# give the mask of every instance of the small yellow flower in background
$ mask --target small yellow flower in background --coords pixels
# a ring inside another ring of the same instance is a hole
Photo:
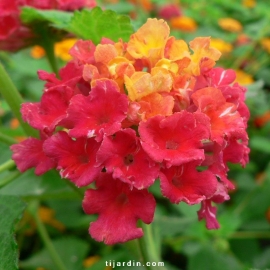
[[[15,130],[19,128],[20,126],[20,124],[17,118],[13,118],[10,120],[10,124],[9,125],[12,130]],[[26,139],[28,137],[22,136],[14,136],[14,140],[15,139],[19,142],[20,142]]]
[[[260,128],[261,127],[265,126],[266,124],[270,122],[270,112],[269,110],[267,111],[262,115],[256,117],[254,121],[256,126]]]
[[[39,216],[43,223],[50,225],[60,231],[61,231],[65,230],[65,226],[59,221],[54,218],[55,214],[54,210],[50,209],[51,208],[43,207],[41,206],[38,211]]]
[[[234,80],[240,84],[245,85],[247,85],[253,83],[254,81],[253,77],[249,74],[241,70],[237,70],[235,71],[236,73],[236,80]]]
[[[242,24],[238,21],[232,18],[222,18],[218,20],[218,23],[220,27],[224,30],[231,32],[240,32],[243,28]]]
[[[264,49],[269,53],[270,53],[270,38],[264,38],[261,40],[261,44]]]
[[[269,206],[265,214],[266,218],[269,224],[270,222],[270,208]]]
[[[135,5],[135,6],[139,6],[144,10],[150,12],[152,10],[153,10],[154,5],[153,4],[151,0],[131,0],[127,1],[129,2]]]
[[[36,59],[39,59],[45,56],[45,51],[41,46],[35,45],[37,46],[33,46],[30,52],[31,56]]]
[[[100,257],[96,255],[94,256],[92,256],[87,258],[83,261],[83,265],[85,268],[89,268],[90,267],[100,260]],[[110,266],[106,266],[105,265],[104,270],[110,270],[113,268]]]
[[[242,3],[242,5],[246,7],[251,8],[255,7],[256,3],[256,0],[243,0]]]
[[[144,10],[149,12],[150,11],[153,9],[153,2],[152,4],[151,0],[140,0],[139,2],[142,7]]]
[[[198,26],[197,25],[197,24],[192,18],[183,16],[177,16],[179,17],[174,17],[170,19],[171,28],[176,29],[178,29],[185,32],[192,32],[196,30]]]
[[[56,43],[54,48],[55,52],[55,55],[64,61],[68,61],[72,59],[72,57],[69,53],[69,51],[74,44],[76,43],[77,39],[73,38],[70,38]]]
[[[210,47],[213,47],[220,51],[222,53],[229,53],[233,50],[233,46],[229,43],[221,39],[215,38],[211,38],[210,45]]]
[[[87,258],[83,261],[83,265],[86,269],[87,268],[91,266],[95,263],[100,260],[100,257],[96,255],[97,256],[92,256]]]
[[[17,118],[12,118],[10,121],[10,128],[13,129],[17,129],[20,125],[20,124]]]
[[[69,38],[71,39],[68,39],[55,43],[54,47],[55,55],[64,61],[68,61],[72,59],[72,58],[69,53],[70,48],[74,45],[77,40],[78,39],[73,38]],[[30,53],[33,58],[38,59],[39,59],[45,56],[46,52],[45,51],[42,47],[37,45],[33,47]]]
[[[243,33],[239,33],[241,34],[238,34],[236,41],[236,45],[239,46],[247,44],[251,42],[251,40],[249,36]]]

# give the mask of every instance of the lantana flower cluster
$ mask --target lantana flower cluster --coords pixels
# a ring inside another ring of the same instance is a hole
[[[119,41],[115,42],[104,37],[96,47],[90,40],[78,40],[69,52],[73,59],[60,70],[60,78],[43,70],[38,72],[39,78],[47,82],[40,102],[35,103],[27,102],[22,105],[21,112],[24,120],[40,132],[40,138],[29,138],[11,147],[16,164],[22,172],[33,167],[37,176],[55,167],[62,177],[70,180],[78,187],[87,187],[83,202],[83,208],[86,214],[98,214],[98,219],[90,224],[89,233],[95,240],[113,244],[141,237],[144,231],[136,226],[139,219],[148,224],[153,221],[156,203],[153,195],[147,189],[159,180],[162,195],[173,203],[202,204],[198,214],[199,221],[205,218],[207,229],[215,229],[220,226],[216,218],[216,208],[212,203],[222,203],[229,199],[228,190],[235,188],[227,177],[229,162],[247,165],[249,149],[246,130],[249,111],[244,102],[246,89],[235,83],[235,71],[214,67],[221,54],[216,48],[210,48],[210,37],[198,37],[188,43],[169,35],[170,29],[164,20],[148,19],[146,23],[133,34],[128,42]]]
[[[31,45],[36,37],[34,33],[31,28],[23,24],[20,18],[21,10],[22,7],[33,7],[39,9],[45,10],[49,10],[53,9],[65,11],[72,11],[77,9],[86,8],[92,8],[97,5],[95,0],[1,0],[0,3],[0,49],[8,51],[16,51],[24,47]]]

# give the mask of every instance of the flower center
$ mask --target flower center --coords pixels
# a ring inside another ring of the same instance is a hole
[[[180,180],[179,182],[179,178],[174,176],[172,179],[172,183],[175,187],[180,188],[182,185]]]
[[[126,194],[125,193],[121,193],[116,199],[118,204],[123,205],[127,203],[128,203],[128,198]]]
[[[128,155],[124,157],[124,164],[127,166],[131,165],[133,163],[134,159],[133,155],[132,154],[128,154]]]
[[[169,140],[171,141],[167,141],[166,144],[166,149],[170,149],[175,150],[178,148],[179,144],[176,142]]]
[[[89,161],[89,160],[88,156],[82,155],[80,156],[79,157],[79,161],[82,163],[88,163]]]

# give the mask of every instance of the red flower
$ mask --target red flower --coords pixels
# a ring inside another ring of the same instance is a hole
[[[207,170],[205,171],[199,172],[195,169],[199,165],[198,162],[192,162],[179,166],[173,166],[168,169],[161,170],[162,173],[160,174],[161,188],[162,194],[166,197],[173,203],[178,203],[183,201],[189,204],[196,204],[204,200],[213,196],[216,191],[217,187],[217,180],[213,173]]]
[[[224,148],[227,147],[227,142],[224,141],[223,145],[219,145],[218,143],[214,142],[209,142],[204,144],[204,149],[206,153],[205,157],[206,157],[202,164],[200,165],[204,166],[208,166],[208,170],[212,172],[219,179],[222,184],[226,186],[226,188],[230,189],[234,189],[234,185],[232,184],[230,180],[227,179],[228,166],[226,164],[227,161],[224,157]]]
[[[153,195],[146,190],[138,190],[129,186],[121,181],[113,179],[111,175],[106,173],[102,173],[96,182],[97,189],[90,189],[86,191],[83,203],[83,209],[88,214],[99,214],[98,219],[90,224],[89,232],[96,241],[102,241],[106,244],[112,245],[112,244],[125,242],[143,236],[143,232],[141,228],[137,228],[136,224],[138,219],[141,219],[143,222],[148,224],[152,222],[155,208],[155,201]]]
[[[22,24],[20,20],[20,8],[27,6],[33,7],[39,9],[56,9],[60,10],[71,11],[85,7],[92,8],[97,5],[95,0],[1,0],[0,7],[0,50],[15,51],[35,43],[36,34],[27,26]]]
[[[210,82],[209,86],[212,86],[221,90],[222,93],[227,102],[235,104],[237,108],[237,110],[240,114],[244,121],[245,124],[249,118],[250,115],[249,110],[247,106],[244,101],[245,101],[245,93],[247,89],[246,88],[241,86],[237,83],[232,84],[236,77],[235,71],[230,69],[226,70],[225,70],[221,68],[214,68],[208,74]]]
[[[73,182],[79,187],[87,185],[94,181],[99,174],[102,168],[99,166],[97,166],[96,159],[96,155],[98,148],[99,150],[100,143],[98,143],[93,139],[80,138],[76,140],[76,141],[69,137],[66,132],[61,131],[45,141],[44,146],[44,152],[50,157],[55,159],[57,163],[57,168],[60,172],[61,177],[70,179]]]
[[[249,154],[250,150],[248,147],[248,137],[246,133],[242,134],[236,134],[236,136],[232,136],[228,141],[226,148],[224,150],[224,162],[240,163],[243,167],[248,163],[249,159]]]
[[[126,95],[120,93],[118,86],[113,80],[97,80],[95,85],[90,92],[89,96],[77,95],[72,98],[68,111],[68,120],[73,128],[69,132],[70,136],[77,138],[85,136],[89,138],[95,136],[97,141],[101,140],[104,134],[108,136],[113,134],[121,128],[121,123],[126,117],[128,106],[128,100]]]
[[[96,47],[93,42],[89,40],[87,41],[82,40],[78,40],[75,44],[70,50],[69,52],[72,57],[80,64],[92,64],[95,62],[94,58],[94,54]]]
[[[19,6],[16,0],[1,0],[0,7],[0,50],[15,51],[23,47],[28,46],[32,42],[31,40],[34,36],[31,30],[21,24],[19,17],[20,9],[19,11]]]
[[[70,98],[73,94],[73,90],[66,86],[58,86],[44,93],[41,99],[41,102],[35,103],[23,103],[21,110],[22,116],[24,121],[28,122],[31,126],[39,130],[47,132],[51,132],[55,129],[56,125],[60,124],[60,122],[66,118],[67,114],[66,112],[68,107]]]
[[[229,200],[230,198],[228,194],[228,189],[222,182],[218,182],[217,188],[215,194],[210,198],[203,201],[202,201],[201,205],[201,209],[197,212],[199,220],[204,219],[206,220],[206,225],[207,229],[217,229],[220,227],[218,222],[216,218],[216,213],[217,209],[211,205],[211,202],[218,203],[222,203],[226,200]]]
[[[139,126],[139,135],[140,133],[143,148],[151,158],[157,162],[161,162],[164,161],[167,167],[180,165],[195,160],[204,160],[204,152],[202,149],[202,141],[209,138],[209,124],[208,120],[203,114],[197,113],[190,113],[186,111],[182,111],[167,117],[158,115],[149,119],[145,122],[141,122]]]
[[[19,27],[20,23],[18,18],[19,10],[15,2],[15,0],[11,0],[9,1],[1,1],[0,6],[0,15],[1,13],[0,20],[0,26],[1,24],[0,31],[0,40],[4,40],[6,36],[10,35]]]
[[[203,200],[201,204],[201,209],[197,212],[198,214],[198,219],[200,220],[205,219],[206,221],[206,225],[207,229],[218,229],[220,226],[216,218],[216,214],[217,208],[212,206],[211,204],[211,200]]]
[[[146,188],[153,184],[153,183],[158,176],[159,170],[159,166],[154,162],[148,156],[141,147],[139,140],[136,136],[135,131],[131,129],[127,129],[119,131],[112,136],[108,137],[104,137],[103,141],[97,155],[97,160],[101,163],[106,167],[106,171],[113,174],[113,178],[117,179],[118,178],[134,187],[138,189]]]
[[[88,82],[84,81],[83,76],[82,78],[83,68],[84,67],[76,65],[74,62],[69,62],[65,67],[61,68],[59,72],[60,80],[58,79],[54,73],[49,73],[45,71],[41,70],[38,71],[38,75],[41,80],[47,81],[45,85],[46,90],[45,91],[53,87],[58,86],[67,86],[73,89],[74,90],[74,94],[79,94],[88,95],[90,91],[90,86]]]
[[[158,16],[166,20],[169,20],[174,17],[178,17],[182,15],[181,9],[180,9],[179,5],[175,4],[167,4],[162,6],[161,6],[158,13]]]
[[[220,90],[212,87],[209,87],[198,90],[192,96],[193,101],[198,108],[200,112],[204,113],[210,118],[211,128],[211,139],[215,141],[220,144],[222,144],[224,140],[225,135],[230,136],[234,132],[241,130],[244,131],[245,125],[242,118],[238,112],[236,106],[232,103],[228,103],[225,99]]]
[[[35,168],[35,174],[40,175],[55,167],[56,165],[53,159],[49,158],[44,152],[43,150],[43,146],[44,140],[40,139],[32,138],[31,137],[17,144],[12,145],[10,148],[13,152],[12,159],[15,161],[18,168],[21,172],[23,172],[31,168]]]
[[[218,86],[227,86],[234,82],[235,78],[236,80],[236,75],[235,71],[231,69],[225,70],[222,68],[213,68],[208,74],[210,81],[210,85],[208,86],[212,86],[218,88]]]

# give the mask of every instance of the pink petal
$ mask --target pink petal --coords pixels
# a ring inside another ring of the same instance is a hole
[[[161,187],[162,194],[166,197],[173,203],[178,203],[182,201],[186,202],[188,204],[196,204],[208,198],[212,197],[215,193],[217,189],[217,180],[213,173],[206,171],[199,172],[195,169],[198,165],[198,162],[192,162],[179,166],[173,166],[168,169],[163,169],[160,175]]]
[[[75,44],[70,50],[69,53],[73,56],[76,61],[81,64],[93,64],[94,62],[94,54],[96,46],[94,44],[91,40],[78,40]]]
[[[60,131],[47,140],[44,144],[44,150],[47,155],[55,159],[57,163],[57,169],[60,170],[60,173],[63,178],[67,178],[74,182],[78,187],[85,186],[89,184],[94,181],[99,174],[102,168],[99,166],[97,166],[96,157],[97,150],[99,149],[100,143],[98,143],[93,139],[78,138],[76,141],[69,137],[67,133]]]
[[[201,204],[201,209],[197,212],[199,221],[200,220],[205,219],[206,221],[206,225],[207,229],[218,229],[220,226],[216,218],[216,213],[217,209],[211,205],[211,200],[203,200]]]
[[[104,172],[97,180],[97,189],[90,189],[86,191],[83,203],[83,209],[88,214],[99,214],[98,219],[90,224],[89,232],[96,241],[104,241],[104,243],[110,245],[118,243],[122,243],[142,236],[143,232],[141,228],[137,228],[136,224],[138,219],[141,219],[143,222],[148,224],[152,222],[155,208],[155,198],[146,190],[136,190],[135,188],[131,189],[128,185],[117,179],[113,179],[111,175]]]
[[[158,115],[149,119],[145,122],[141,122],[139,126],[139,131],[141,138],[142,147],[146,152],[154,161],[159,162],[164,161],[167,167],[180,165],[195,160],[204,160],[204,151],[201,149],[202,145],[202,141],[209,138],[209,126],[208,119],[203,114],[197,113],[193,114],[185,111],[181,111],[170,116],[166,117]]]
[[[150,158],[144,151],[141,147],[138,139],[134,130],[130,129],[126,129],[117,132],[112,136],[108,137],[104,137],[103,141],[97,155],[97,160],[101,163],[106,167],[106,171],[113,174],[113,178],[119,178],[124,182],[128,183],[138,189],[146,188],[153,184],[159,173],[159,166],[154,162]]]
[[[44,130],[49,132],[53,131],[58,124],[64,119],[66,118],[67,114],[66,112],[68,107],[70,98],[73,94],[73,90],[66,86],[59,86],[54,88],[54,89],[44,93],[41,99],[41,102],[35,103],[26,103],[22,104],[21,112],[23,120],[29,123],[33,127],[37,129],[42,131]]]
[[[231,69],[226,70],[222,68],[213,68],[208,74],[211,79],[211,86],[215,87],[225,85],[227,85],[232,84],[236,77],[235,71]]]
[[[12,145],[10,148],[13,153],[12,158],[15,162],[18,168],[21,172],[23,172],[31,168],[35,168],[35,174],[40,175],[48,171],[56,166],[55,162],[43,152],[43,145],[44,141],[34,138],[29,138],[17,144]]]
[[[68,120],[71,124],[72,128],[69,133],[71,136],[76,138],[85,136],[89,138],[95,136],[97,141],[100,141],[104,135],[108,136],[113,134],[121,128],[121,123],[126,117],[128,106],[128,100],[126,95],[120,93],[117,85],[114,81],[108,80],[97,80],[88,97],[81,95],[77,95],[72,98],[68,111]]]

